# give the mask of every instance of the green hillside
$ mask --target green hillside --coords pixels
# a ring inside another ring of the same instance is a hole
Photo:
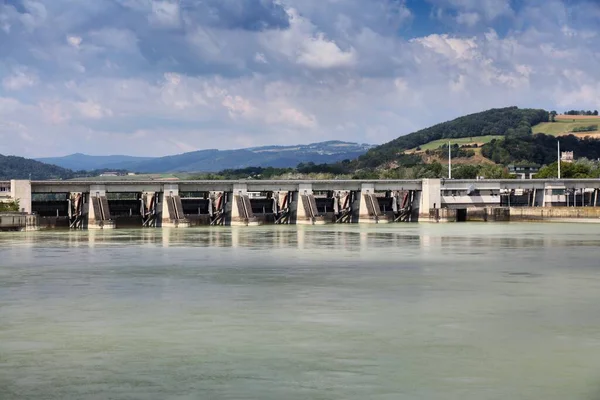
[[[371,149],[364,155],[358,158],[357,168],[373,168],[392,161],[397,161],[405,150],[415,148],[437,140],[468,138],[483,136],[502,136],[508,133],[520,135],[530,135],[532,126],[549,121],[549,112],[539,109],[520,109],[516,107],[510,107],[499,109],[493,109],[482,112],[461,117],[451,121],[442,123],[398,138],[390,142]]]
[[[574,129],[587,127],[591,125],[596,125],[600,126],[600,118],[580,120],[576,120],[564,118],[565,119],[557,119],[556,122],[543,122],[536,125],[532,128],[534,134],[539,133],[555,136],[567,134],[573,132]],[[597,129],[595,132],[585,132],[588,133],[600,133]]]
[[[504,137],[500,135],[487,135],[485,136],[478,136],[465,138],[445,139],[441,139],[429,142],[423,145],[419,146],[422,150],[433,150],[437,149],[442,146],[448,144],[449,140],[453,146],[455,144],[461,145],[465,145],[477,143],[478,144],[483,144],[488,143],[495,139],[501,139]],[[417,149],[415,148],[410,150],[413,151]]]
[[[68,179],[74,177],[75,173],[73,171],[56,166],[21,157],[0,155],[0,179],[4,180],[13,179],[27,179],[30,177],[35,180],[56,179]]]

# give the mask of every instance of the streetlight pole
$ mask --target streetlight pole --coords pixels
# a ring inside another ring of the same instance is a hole
[[[448,179],[452,179],[451,162],[451,143],[449,140],[448,147]]]
[[[561,157],[560,146],[560,142],[561,141],[557,140],[557,144],[558,150],[557,149],[558,155],[557,153],[558,161],[558,179],[561,179]]]

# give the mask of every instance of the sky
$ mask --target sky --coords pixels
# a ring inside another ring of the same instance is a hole
[[[210,148],[230,149],[273,144],[301,144],[333,139],[380,145],[402,135],[460,116],[496,107],[514,106],[564,110],[575,109],[600,109],[600,0],[0,0],[0,154],[30,157],[58,156],[78,152],[95,155],[118,154],[157,156]]]

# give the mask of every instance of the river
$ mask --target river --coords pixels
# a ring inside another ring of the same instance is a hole
[[[0,233],[0,399],[395,399],[521,399],[600,399],[600,230],[597,225],[559,224],[489,224],[421,224],[257,227],[14,233]]]

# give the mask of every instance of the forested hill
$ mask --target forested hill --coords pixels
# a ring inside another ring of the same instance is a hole
[[[54,179],[67,179],[72,178],[76,175],[73,171],[53,165],[47,164],[33,160],[15,156],[5,156],[0,154],[0,180],[19,179],[28,179],[31,175],[31,179],[37,180]]]
[[[521,132],[525,135],[530,134],[532,126],[540,123],[549,121],[549,112],[539,109],[520,109],[516,107],[494,109],[461,117],[451,121],[438,124],[428,128],[400,137],[390,142],[371,149],[364,155],[358,158],[358,168],[372,168],[397,159],[403,151],[414,148],[435,140],[493,135],[502,135],[514,131],[517,135]]]

